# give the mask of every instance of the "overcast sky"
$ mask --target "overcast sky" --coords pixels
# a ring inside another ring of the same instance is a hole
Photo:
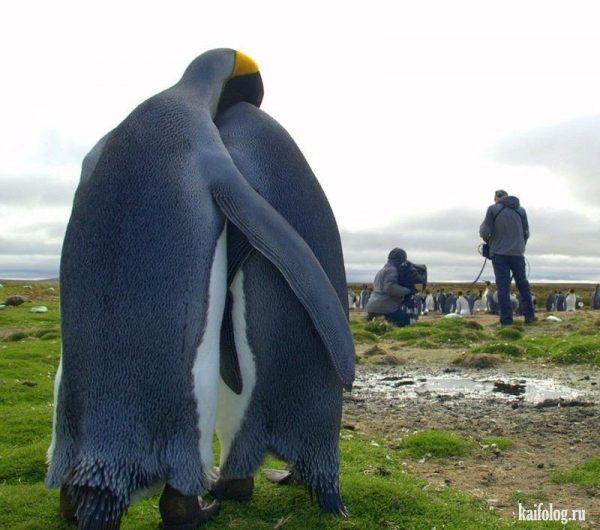
[[[262,0],[217,2],[93,2],[57,0],[53,2],[12,2],[3,7],[3,28],[0,34],[2,77],[0,111],[0,278],[40,278],[57,276],[61,245],[83,157],[95,142],[145,99],[175,83],[193,58],[212,47],[236,48],[253,57],[261,69],[265,90],[262,108],[287,128],[304,153],[329,198],[340,227],[349,281],[370,281],[392,247],[405,247],[410,260],[428,265],[430,281],[473,280],[481,268],[478,228],[498,187],[518,196],[527,210],[532,234],[527,250],[531,281],[600,281],[600,31],[600,7],[596,1],[370,1],[266,2]],[[483,279],[494,279],[489,265]]]

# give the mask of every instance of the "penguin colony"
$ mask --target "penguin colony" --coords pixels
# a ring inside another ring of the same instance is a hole
[[[190,64],[177,84],[145,101],[96,144],[84,160],[60,259],[62,354],[55,382],[55,414],[46,485],[61,488],[60,513],[83,530],[116,529],[131,501],[162,487],[159,509],[164,529],[195,528],[215,515],[220,499],[248,499],[253,491],[253,476],[269,451],[288,463],[327,513],[348,515],[340,495],[338,437],[344,388],[353,383],[355,354],[349,329],[345,275],[339,233],[327,199],[295,142],[275,120],[259,109],[264,89],[257,65],[246,55],[226,48],[204,52]],[[222,450],[218,476],[213,465],[212,440],[216,430]],[[218,500],[207,506],[199,497],[210,493]]]

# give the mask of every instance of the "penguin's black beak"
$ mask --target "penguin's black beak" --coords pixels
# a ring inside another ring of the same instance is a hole
[[[218,113],[239,102],[247,102],[259,107],[262,101],[264,93],[262,78],[259,71],[253,73],[232,77],[226,82],[222,92],[218,107]]]

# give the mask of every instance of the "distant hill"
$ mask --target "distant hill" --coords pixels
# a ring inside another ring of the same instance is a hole
[[[8,285],[15,284],[59,284],[59,278],[41,279],[34,279],[36,280],[28,279],[4,279],[0,278],[0,284]]]

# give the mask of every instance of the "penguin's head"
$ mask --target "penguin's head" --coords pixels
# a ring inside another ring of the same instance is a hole
[[[222,111],[234,104],[242,101],[250,103],[258,107],[262,101],[263,95],[263,88],[262,79],[257,65],[250,57],[236,50],[223,48],[208,51],[196,58],[187,68],[180,83],[200,97],[205,99],[209,106],[213,115],[218,111]]]
[[[250,103],[258,107],[260,106],[264,93],[262,79],[257,65],[250,57],[238,51],[235,51],[235,61],[233,70],[223,86],[221,97],[219,101],[218,110],[222,111],[236,103],[242,101]]]

